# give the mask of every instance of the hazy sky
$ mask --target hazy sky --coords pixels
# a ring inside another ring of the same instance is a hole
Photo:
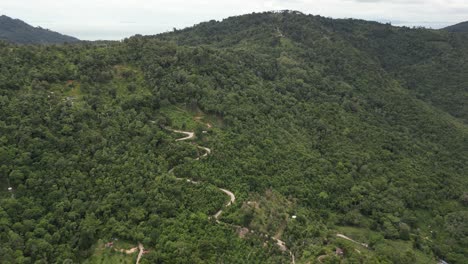
[[[196,1],[168,0],[0,0],[0,13],[12,17],[21,19],[35,26],[39,26],[87,40],[106,39],[121,39],[136,34],[154,34],[170,30],[174,28],[181,28],[213,19],[220,20],[230,16],[263,11],[288,9],[300,11],[304,13],[337,18],[358,18],[386,22],[390,22],[394,25],[421,26],[436,28],[468,20],[468,0],[272,0],[268,1],[258,0],[200,0]]]

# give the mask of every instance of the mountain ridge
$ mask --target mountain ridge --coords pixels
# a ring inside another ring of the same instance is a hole
[[[136,36],[104,45],[82,44],[58,46],[0,44],[0,78],[0,229],[0,260],[11,263],[32,263],[37,261],[91,263],[135,261],[117,251],[141,243],[148,252],[141,259],[142,263],[317,263],[435,263],[440,259],[456,264],[466,263],[467,250],[468,200],[466,170],[468,166],[468,127],[463,118],[467,112],[462,103],[468,77],[466,73],[467,39],[461,34],[424,29],[402,28],[359,20],[337,20],[287,11],[244,15],[155,36]],[[235,193],[235,203],[217,214],[229,201],[219,188]],[[173,131],[186,131],[190,144]]]
[[[451,32],[459,32],[457,33],[464,32],[468,32],[468,21],[464,21],[466,22],[461,22],[454,25],[449,26],[442,29],[443,30]]]
[[[57,44],[77,42],[79,41],[79,39],[69,36],[61,34],[60,33],[39,27],[34,27],[19,19],[12,18],[5,15],[0,15],[0,40],[7,41],[14,43],[21,44]]]
[[[300,12],[287,11],[283,12],[265,12],[227,18],[221,21],[214,21],[204,22],[189,28],[146,37],[174,41],[182,45],[212,45],[218,47],[237,47],[244,43],[262,43],[263,47],[267,46],[280,40],[291,39],[296,43],[304,46],[313,45],[319,41],[340,41],[358,51],[372,56],[373,63],[379,64],[383,70],[397,78],[405,88],[427,103],[431,104],[468,123],[468,114],[464,107],[464,101],[468,99],[465,91],[468,84],[464,76],[468,75],[468,67],[464,61],[468,60],[468,36],[463,35],[455,36],[445,31],[426,29],[412,29],[408,27],[397,27],[379,22],[356,19],[334,19],[313,15],[307,15]],[[435,78],[443,73],[430,62],[448,63],[452,65],[443,65],[446,69],[450,68],[454,79]],[[434,78],[424,76],[420,70],[426,64]],[[449,100],[457,99],[456,103],[447,101],[443,93],[457,94]],[[455,59],[449,61],[441,56],[449,52]],[[411,78],[409,72],[417,77],[421,82],[415,82],[415,78]],[[441,91],[439,87],[444,87],[446,91]],[[420,52],[412,47],[419,47]],[[226,31],[230,26],[232,31]],[[466,46],[460,49],[453,48]]]

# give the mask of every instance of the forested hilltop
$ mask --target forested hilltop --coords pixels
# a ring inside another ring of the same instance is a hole
[[[468,21],[464,22],[463,22],[450,26],[446,27],[442,30],[444,30],[452,32],[459,32],[468,33]]]
[[[50,30],[38,27],[34,27],[18,19],[14,19],[4,15],[0,16],[0,40],[21,44],[59,44],[76,42],[80,41],[76,38],[58,33]]]
[[[58,46],[18,46],[0,43],[0,263],[134,263],[138,253],[126,254],[124,250],[141,244],[147,250],[139,263],[329,263],[436,263],[440,259],[453,263],[466,263],[468,259],[468,220],[467,135],[468,39],[466,35],[434,30],[405,28],[359,20],[337,20],[290,11],[252,14],[199,24],[194,27],[154,36],[135,36],[120,42],[78,44]],[[196,132],[193,141],[175,141],[184,136],[170,129]],[[219,188],[231,191],[236,197],[235,203],[225,208],[228,198]],[[211,154],[196,160],[206,152],[200,146],[210,148]],[[279,239],[285,242],[284,247],[276,245]],[[222,207],[223,215],[213,217]]]

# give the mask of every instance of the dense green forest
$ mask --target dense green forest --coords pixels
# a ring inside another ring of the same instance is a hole
[[[50,44],[69,43],[76,42],[80,41],[76,38],[58,33],[50,30],[38,27],[34,27],[18,19],[14,19],[4,15],[0,16],[0,40],[21,44]]]
[[[466,263],[468,259],[468,212],[467,143],[468,36],[443,31],[405,28],[359,20],[337,20],[290,11],[253,14],[202,23],[193,27],[154,36],[135,36],[120,42],[70,44],[57,46],[17,46],[0,42],[0,259],[2,263],[134,263],[135,257],[102,246],[104,242],[117,241],[120,248],[143,244],[147,250],[140,263],[290,263],[291,256],[268,237],[280,238],[295,257],[295,263],[436,263],[439,258],[452,263]],[[236,194],[236,202],[225,209],[218,224],[211,216],[226,204],[228,197],[217,188],[225,188]],[[170,132],[169,128],[196,132],[194,141],[174,141],[182,135]],[[213,153],[197,161],[196,157],[204,154],[196,145],[209,147]],[[175,176],[200,182],[196,184],[178,180]]]

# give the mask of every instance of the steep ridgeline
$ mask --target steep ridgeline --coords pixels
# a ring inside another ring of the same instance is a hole
[[[342,77],[353,78],[355,69],[347,68],[350,64],[346,58],[351,55],[355,59],[362,58],[361,64],[380,72],[390,76],[415,97],[460,119],[464,122],[468,122],[468,111],[466,106],[468,86],[468,47],[468,34],[453,34],[447,31],[424,29],[413,29],[406,27],[394,27],[388,24],[351,19],[333,19],[303,14],[293,11],[277,13],[262,13],[249,16],[232,17],[219,22],[213,21],[202,23],[193,27],[157,36],[158,39],[173,40],[180,44],[193,46],[202,45],[231,48],[237,47],[262,48],[264,52],[280,52],[279,47],[295,48],[304,55],[303,59],[308,65],[320,64],[328,66],[323,70],[340,70]],[[268,73],[261,73],[266,77],[274,76],[275,69],[269,69]],[[278,53],[275,58],[281,58]]]
[[[462,22],[454,25],[443,28],[443,30],[451,32],[459,32],[468,33],[468,21],[464,22]]]
[[[70,43],[79,41],[78,39],[70,36],[65,35],[46,29],[38,27],[34,27],[18,19],[14,19],[4,15],[0,16],[0,40],[21,44],[53,44]]]
[[[54,46],[0,44],[0,76],[0,260],[5,263],[66,262],[86,263],[123,262],[125,256],[101,243],[115,240],[118,248],[134,247],[141,241],[145,251],[141,263],[433,263],[441,259],[453,264],[467,263],[468,185],[468,135],[466,102],[468,42],[466,35],[434,30],[403,28],[360,20],[336,20],[289,11],[253,14],[202,23],[193,27],[155,36],[138,36],[104,45],[90,43]],[[190,132],[176,142],[165,126]],[[236,202],[226,207],[227,196],[221,189],[235,193]]]
[[[195,165],[194,175],[202,175],[229,186],[238,186],[247,192],[262,193],[269,187],[294,200],[308,214],[300,223],[288,225],[284,235],[289,248],[303,252],[315,251],[308,244],[311,234],[306,235],[306,226],[316,226],[313,219],[322,219],[325,224],[336,223],[371,230],[386,239],[410,241],[427,256],[446,258],[455,263],[463,263],[467,252],[460,220],[466,221],[467,159],[467,135],[468,40],[466,36],[442,31],[401,27],[359,20],[337,20],[287,11],[255,14],[202,23],[193,27],[155,36],[137,37],[126,40],[133,56],[155,88],[154,93],[160,104],[182,104],[199,107],[202,111],[224,118],[224,128],[235,136],[220,144],[206,166]],[[395,254],[378,239],[369,244],[394,262],[402,262],[407,256]],[[256,224],[255,216],[262,217],[262,209],[245,209],[245,220]],[[279,219],[268,228],[281,226]],[[417,258],[422,254],[407,248]],[[263,221],[275,221],[266,215]]]

